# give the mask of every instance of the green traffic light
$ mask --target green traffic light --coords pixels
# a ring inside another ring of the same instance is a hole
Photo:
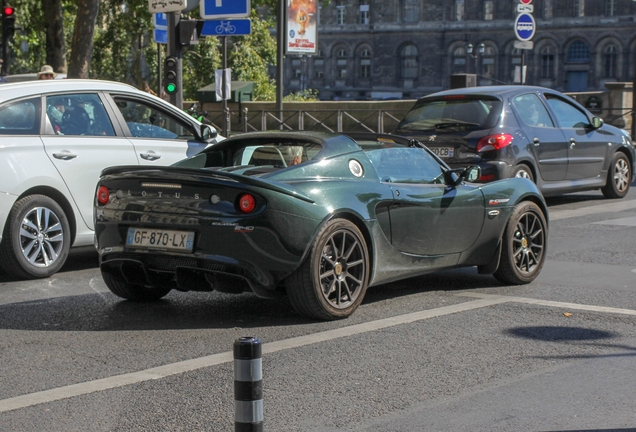
[[[166,85],[166,92],[170,94],[175,93],[177,89],[176,85],[174,83],[170,83]]]

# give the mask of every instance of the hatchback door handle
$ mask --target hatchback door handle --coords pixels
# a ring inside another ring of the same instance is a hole
[[[77,157],[77,155],[66,150],[61,151],[63,152],[57,153],[53,153],[53,157],[63,160],[69,160],[73,159]]]
[[[141,153],[140,155],[143,159],[152,161],[157,160],[161,158],[161,155],[156,153],[152,151],[151,151],[147,153]]]
[[[539,138],[535,137],[533,140],[533,142],[535,146],[539,146],[540,145],[540,141]]]

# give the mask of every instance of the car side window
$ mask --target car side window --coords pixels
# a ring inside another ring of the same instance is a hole
[[[515,108],[521,119],[526,125],[536,127],[554,127],[554,125],[547,110],[537,95],[532,93],[517,96],[512,99],[512,104]]]
[[[564,128],[583,128],[588,127],[590,123],[587,115],[577,108],[564,100],[550,95],[546,95],[548,103],[554,112],[561,127]]]
[[[38,97],[35,98],[13,102],[0,107],[0,135],[39,135],[40,125],[41,99]]]
[[[413,183],[434,184],[443,183],[443,171],[439,163],[422,148],[412,147],[390,147],[367,151],[367,154],[382,181],[398,183]]]
[[[187,124],[176,117],[161,110],[147,102],[120,97],[114,97],[117,106],[125,120],[133,137],[145,138],[168,139],[176,139],[187,140],[194,137],[192,126]]]
[[[52,95],[46,97],[46,113],[56,135],[77,136],[115,136],[114,129],[101,100],[97,94],[85,94],[74,94]]]

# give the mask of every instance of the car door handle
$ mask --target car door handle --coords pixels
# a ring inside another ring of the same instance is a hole
[[[575,148],[573,147],[577,144],[576,143],[574,138],[570,138],[570,148]]]
[[[533,140],[533,142],[535,146],[539,146],[540,145],[540,141],[539,138],[535,137]]]
[[[63,151],[59,153],[53,153],[53,157],[63,160],[69,160],[73,159],[77,157],[77,155],[70,152],[66,150]]]
[[[143,159],[151,161],[157,160],[161,158],[161,155],[156,153],[152,151],[151,151],[147,153],[141,153],[140,155]]]

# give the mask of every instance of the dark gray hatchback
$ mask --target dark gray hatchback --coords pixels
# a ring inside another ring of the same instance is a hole
[[[625,196],[633,179],[633,169],[636,153],[632,141],[626,131],[604,123],[571,98],[557,91],[541,87],[525,86],[491,86],[464,88],[445,91],[420,98],[392,133],[417,138],[453,168],[479,164],[482,171],[479,181],[484,182],[513,177],[527,177],[534,181],[545,196],[588,190],[599,189],[609,198],[621,198]]]

